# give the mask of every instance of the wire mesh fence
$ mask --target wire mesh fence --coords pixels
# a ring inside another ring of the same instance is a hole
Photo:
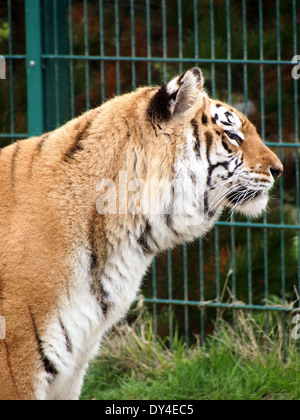
[[[217,0],[34,0],[18,1],[8,0],[3,2],[0,13],[0,53],[6,61],[6,80],[0,80],[0,115],[1,129],[0,140],[2,147],[16,139],[38,134],[56,127],[85,110],[100,105],[108,98],[135,89],[138,85],[159,84],[193,66],[201,66],[206,78],[206,88],[210,94],[234,105],[254,122],[265,143],[277,153],[285,165],[285,173],[272,193],[273,197],[268,210],[261,219],[253,221],[226,213],[210,235],[191,245],[186,245],[155,259],[144,283],[143,298],[153,312],[155,334],[169,337],[171,348],[176,328],[183,334],[187,347],[197,333],[204,346],[206,334],[219,326],[221,315],[235,323],[235,310],[240,309],[265,313],[265,328],[268,332],[268,314],[274,311],[281,313],[284,332],[288,315],[300,307],[300,257],[299,118],[298,68],[300,8],[297,0],[257,0],[253,1]]]

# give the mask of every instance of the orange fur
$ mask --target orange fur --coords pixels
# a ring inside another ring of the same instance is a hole
[[[102,106],[86,113],[56,130],[41,137],[18,142],[0,151],[0,314],[6,318],[6,340],[0,340],[0,399],[37,399],[36,377],[39,371],[44,369],[39,340],[46,331],[53,312],[59,304],[59,300],[62,295],[68,296],[72,271],[70,256],[73,250],[82,247],[92,249],[97,266],[101,270],[113,249],[117,249],[127,232],[136,225],[143,216],[121,215],[99,215],[96,210],[96,203],[99,196],[97,185],[100,179],[110,179],[118,183],[120,171],[127,171],[128,179],[139,178],[149,182],[152,178],[173,180],[174,164],[184,144],[182,134],[194,120],[198,122],[200,143],[207,141],[206,133],[210,133],[213,144],[220,141],[215,131],[223,131],[214,126],[209,116],[209,108],[212,101],[203,93],[198,101],[193,100],[182,115],[172,117],[158,120],[146,118],[149,105],[160,88],[147,88],[113,99]],[[267,175],[269,168],[280,165],[278,159],[262,142],[255,129],[241,113],[236,112],[243,123],[245,140],[241,146],[247,167]],[[201,118],[205,113],[208,119],[207,125],[203,125]]]

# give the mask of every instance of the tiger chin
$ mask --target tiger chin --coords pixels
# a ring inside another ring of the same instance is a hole
[[[254,127],[245,116],[231,106],[209,98],[204,89],[204,78],[197,67],[158,87],[143,87],[132,93],[117,97],[69,122],[60,128],[43,136],[18,142],[2,150],[0,157],[0,314],[6,325],[5,338],[0,340],[0,399],[55,400],[78,399],[89,363],[97,353],[103,335],[126,314],[137,295],[145,272],[156,254],[185,241],[191,241],[209,231],[226,207],[254,216],[262,212],[267,204],[269,191],[283,171],[282,163],[263,143]]]

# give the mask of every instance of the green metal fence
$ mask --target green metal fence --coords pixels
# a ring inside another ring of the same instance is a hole
[[[7,59],[7,81],[0,80],[2,124],[0,139],[2,144],[53,129],[84,110],[104,102],[106,98],[133,89],[142,84],[157,84],[195,65],[203,68],[207,81],[207,88],[213,97],[219,97],[239,107],[254,121],[265,143],[275,151],[285,163],[286,171],[273,194],[270,211],[257,221],[225,215],[210,236],[192,245],[186,245],[154,260],[151,274],[147,276],[143,292],[145,301],[153,310],[155,334],[169,335],[171,348],[176,326],[183,332],[188,347],[194,333],[200,335],[203,346],[206,333],[212,330],[211,319],[217,318],[217,328],[223,309],[234,325],[236,310],[255,310],[267,313],[275,311],[282,314],[282,325],[285,332],[286,317],[300,306],[300,259],[299,114],[298,80],[292,78],[292,58],[300,53],[300,47],[298,38],[300,9],[297,0],[135,0],[28,0],[16,2],[3,0],[0,15],[0,53]],[[268,316],[265,329],[268,331]]]

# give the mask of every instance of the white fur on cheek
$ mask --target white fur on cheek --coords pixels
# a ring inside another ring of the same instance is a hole
[[[258,217],[266,210],[268,202],[269,199],[268,194],[264,194],[263,196],[253,200],[250,202],[240,206],[238,210],[239,210],[239,212],[243,213],[247,216],[254,217]]]

